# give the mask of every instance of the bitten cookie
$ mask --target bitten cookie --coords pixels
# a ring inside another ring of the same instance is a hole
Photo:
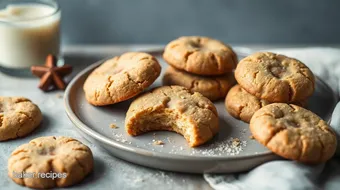
[[[0,141],[4,141],[6,140],[13,139],[25,136],[32,132],[41,122],[43,117],[41,112],[38,106],[33,103],[28,99],[23,97],[0,97]]]
[[[192,73],[202,75],[217,75],[224,74],[231,71],[236,67],[237,61],[237,57],[232,48],[221,42],[217,40],[206,37],[194,36],[185,36],[170,42],[165,48],[163,56],[164,60],[171,65],[176,68],[182,70]]]
[[[310,111],[295,105],[280,103],[275,103],[266,106],[257,111],[253,116],[250,122],[250,129],[255,139],[275,153],[285,158],[307,163],[318,163],[325,162],[333,156],[336,150],[337,142],[335,134],[330,128],[327,123],[318,117],[317,115]]]
[[[83,87],[87,101],[92,104],[98,106],[113,104],[126,100],[135,96],[151,85],[157,78],[160,74],[161,68],[157,60],[153,56],[146,53],[134,52],[129,52],[106,61],[89,75],[85,82]]]
[[[190,146],[194,147],[203,144],[212,138],[219,131],[218,120],[218,115],[214,104],[208,99],[199,93],[195,92],[193,93],[181,86],[164,86],[155,89],[140,96],[132,102],[126,115],[125,126],[127,133],[133,136],[136,136],[146,132],[157,130],[163,130],[174,131],[184,136]]]
[[[66,137],[55,137],[51,136],[49,137],[42,137],[32,140],[28,143],[20,146],[13,151],[8,161],[8,174],[11,179],[18,184],[32,188],[43,188],[64,187],[73,185],[79,182],[93,170],[93,157],[91,151],[87,146],[72,138]],[[26,173],[26,177],[19,175]],[[55,179],[52,179],[53,175]]]
[[[234,75],[232,72],[222,75],[218,76],[201,76],[188,73],[177,69],[171,66],[169,66],[164,75],[163,80],[163,85],[177,85],[182,86],[187,88],[193,92],[198,92],[213,101],[217,100],[226,96],[230,88],[235,84],[235,80]]]
[[[230,89],[225,100],[225,106],[230,115],[231,115],[237,119],[240,119],[245,122],[249,123],[251,118],[255,112],[264,106],[265,106],[271,103],[265,100],[262,100],[250,94],[246,91],[242,89],[240,85],[236,85]],[[306,100],[296,103],[292,103],[299,106],[304,107],[307,105],[307,100]]]
[[[270,102],[298,102],[306,99],[313,94],[315,87],[315,79],[313,74],[308,67],[298,60],[281,55],[268,52],[259,52],[242,59],[237,66],[235,73],[235,77],[237,81],[243,89],[261,99],[264,99]]]

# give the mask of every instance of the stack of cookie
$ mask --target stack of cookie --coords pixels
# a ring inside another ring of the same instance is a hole
[[[213,101],[220,99],[225,97],[231,87],[235,84],[235,80],[232,71],[236,67],[237,61],[237,56],[231,47],[217,40],[206,37],[192,36],[188,36],[184,37],[181,37],[169,43],[165,48],[163,56],[164,60],[170,65],[164,74],[163,83],[165,85],[179,85],[187,88],[192,92],[198,92]]]
[[[233,117],[249,123],[254,113],[262,107],[272,103],[289,103],[304,107],[307,103],[307,99],[313,94],[315,87],[315,81],[314,76],[308,67],[298,60],[288,57],[268,52],[259,52],[242,59],[235,70],[235,77],[238,83],[238,84],[231,89],[226,97],[225,104],[228,111]]]

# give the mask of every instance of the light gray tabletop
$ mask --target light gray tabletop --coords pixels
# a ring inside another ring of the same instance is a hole
[[[212,189],[204,179],[202,175],[193,175],[168,172],[151,169],[129,163],[111,156],[104,151],[88,142],[81,137],[65,114],[63,100],[63,91],[56,91],[44,93],[37,88],[38,82],[38,78],[21,78],[13,77],[0,73],[0,96],[24,96],[30,99],[40,107],[44,116],[44,120],[40,127],[29,136],[19,139],[0,143],[0,189],[7,187],[4,189],[18,189],[20,186],[11,181],[7,176],[7,160],[10,154],[15,148],[21,144],[26,143],[30,140],[40,136],[49,136],[53,135],[58,136],[62,135],[74,137],[80,140],[89,146],[93,152],[95,161],[94,172],[81,183],[71,188],[72,189],[111,189],[150,189],[154,188],[161,189]],[[151,48],[156,49],[163,46],[146,45],[144,46],[103,46],[99,47],[89,46],[76,46],[64,48],[65,62],[73,66],[74,70],[71,76],[68,77],[68,81],[78,72],[87,66],[107,56],[118,54],[124,51],[146,50]],[[271,48],[274,46],[262,46],[263,49]],[[255,49],[261,49],[261,46],[256,46]]]
[[[30,99],[40,107],[44,116],[44,119],[40,127],[31,134],[23,138],[0,143],[0,189],[7,187],[4,189],[20,189],[20,186],[11,181],[7,175],[7,160],[12,151],[18,146],[40,136],[49,136],[53,135],[58,136],[70,136],[78,139],[89,146],[93,152],[95,163],[94,172],[78,185],[72,187],[71,189],[109,189],[149,189],[156,187],[159,189],[211,189],[207,182],[205,182],[202,175],[194,175],[173,173],[155,170],[132,164],[111,156],[104,151],[88,142],[80,136],[64,111],[63,95],[63,91],[56,91],[45,93],[41,91],[37,87],[39,80],[36,78],[19,78],[6,75],[0,72],[0,96],[24,96]],[[65,63],[73,66],[74,70],[72,76],[68,76],[68,80],[85,67],[107,56],[118,54],[125,51],[140,49],[144,49],[143,46],[114,46],[109,48],[93,47],[79,47],[65,48]]]

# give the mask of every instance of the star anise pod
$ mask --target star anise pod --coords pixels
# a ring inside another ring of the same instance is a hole
[[[32,74],[40,78],[39,88],[44,91],[48,91],[52,85],[59,89],[63,90],[66,88],[66,84],[64,80],[63,79],[64,77],[72,72],[72,67],[69,65],[64,65],[60,67],[59,68],[56,64],[57,62],[57,58],[53,55],[51,55],[51,54],[47,56],[45,65],[39,66],[32,66],[31,69]]]

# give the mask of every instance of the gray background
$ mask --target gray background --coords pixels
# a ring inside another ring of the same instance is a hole
[[[261,0],[139,0],[58,0],[62,9],[63,17],[63,27],[62,32],[64,44],[112,44],[145,43],[150,44],[165,43],[179,36],[186,35],[206,35],[222,40],[228,43],[241,44],[340,44],[340,0],[319,1],[313,0],[283,0],[279,1]]]

